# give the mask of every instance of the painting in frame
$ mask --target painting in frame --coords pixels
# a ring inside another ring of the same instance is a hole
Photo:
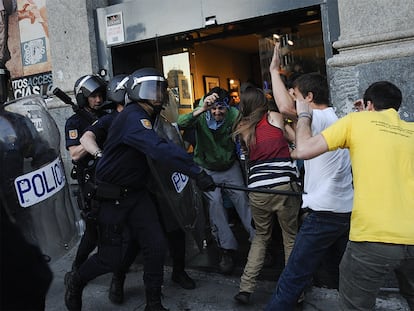
[[[219,87],[220,86],[220,82],[219,77],[213,76],[203,76],[204,84],[205,93],[207,93],[212,89],[215,87]]]

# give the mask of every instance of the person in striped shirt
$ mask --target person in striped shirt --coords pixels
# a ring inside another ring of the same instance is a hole
[[[295,161],[291,159],[288,140],[294,141],[294,131],[290,126],[285,124],[282,114],[275,111],[268,111],[268,102],[263,91],[255,87],[250,87],[241,95],[240,114],[234,128],[234,137],[238,136],[248,155],[248,188],[265,188],[286,191],[300,191],[297,182],[299,178],[299,172]],[[240,284],[240,292],[233,298],[243,304],[249,304],[250,296],[256,285],[256,280],[264,264],[266,249],[271,238],[274,221],[276,215],[282,231],[285,256],[286,263],[293,247],[298,227],[298,215],[300,208],[300,196],[289,196],[285,195],[254,192],[249,192],[249,199],[253,218],[256,229],[256,234],[252,242]]]

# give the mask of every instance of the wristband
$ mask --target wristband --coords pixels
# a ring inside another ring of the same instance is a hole
[[[306,118],[310,118],[308,119],[312,120],[312,114],[308,112],[301,112],[300,114],[299,112],[298,119],[301,118],[305,117]]]

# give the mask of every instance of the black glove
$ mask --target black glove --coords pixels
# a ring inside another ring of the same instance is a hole
[[[203,169],[195,178],[196,184],[199,188],[200,190],[208,192],[209,191],[214,191],[216,187],[214,181],[211,176],[207,174]]]

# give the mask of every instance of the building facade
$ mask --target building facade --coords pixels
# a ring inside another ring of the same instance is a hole
[[[39,0],[47,9],[47,31],[46,42],[48,61],[47,68],[28,71],[10,69],[14,83],[14,91],[16,95],[25,93],[19,89],[26,77],[34,74],[43,75],[48,86],[43,88],[43,94],[57,86],[72,96],[74,82],[82,75],[100,72],[108,81],[114,74],[128,73],[145,66],[158,67],[168,79],[183,112],[193,108],[193,103],[212,87],[219,84],[223,88],[239,90],[242,83],[248,81],[266,89],[271,89],[268,67],[271,58],[273,40],[279,40],[283,46],[282,64],[287,78],[293,71],[317,71],[327,75],[330,85],[332,102],[341,116],[352,111],[352,102],[360,97],[368,85],[379,80],[388,80],[399,86],[403,93],[403,104],[400,110],[401,118],[414,122],[414,57],[414,2],[401,0],[296,0],[292,1],[276,0],[236,0],[224,2],[219,0],[178,0],[174,1],[158,0]],[[48,102],[48,107],[63,134],[65,120],[73,113],[71,108],[52,97]],[[22,58],[22,48],[16,46],[11,58]],[[70,166],[67,152],[62,151],[64,161]],[[10,19],[22,24],[19,14]],[[25,0],[18,0],[21,12]],[[16,59],[7,64],[15,65]]]

